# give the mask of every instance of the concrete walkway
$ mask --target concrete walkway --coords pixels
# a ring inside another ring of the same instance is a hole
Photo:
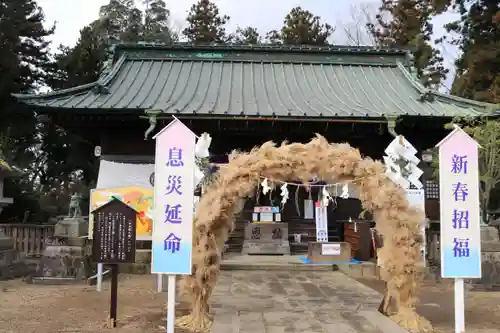
[[[311,271],[222,271],[212,298],[212,311],[215,315],[212,333],[386,333],[402,333],[406,332],[390,320],[377,312],[382,296],[373,290],[339,272]]]

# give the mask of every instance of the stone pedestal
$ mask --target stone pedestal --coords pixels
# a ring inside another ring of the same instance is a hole
[[[88,234],[88,218],[84,217],[78,217],[74,218],[65,218],[59,221],[55,226],[54,232],[54,236],[64,238],[77,238],[85,236]]]
[[[490,226],[481,226],[481,247],[482,269],[482,275],[481,279],[476,279],[471,282],[474,284],[479,285],[483,288],[489,289],[492,288],[498,288],[500,285],[500,238],[496,227]]]
[[[136,252],[135,263],[125,264],[120,264],[120,272],[130,274],[151,274],[151,259],[152,253],[150,249],[137,249]]]
[[[267,254],[274,255],[279,254],[286,255],[290,254],[290,247],[288,239],[288,223],[249,223],[245,226],[244,241],[242,249],[242,254],[259,254],[263,255]]]
[[[60,221],[55,225],[54,236],[46,241],[46,245],[39,265],[33,278],[33,282],[38,279],[68,279],[83,280],[88,274],[88,263],[86,259],[88,242],[87,238],[88,228],[88,217],[77,217],[75,218],[66,218]]]
[[[0,229],[0,268],[4,264],[10,265],[13,260],[7,260],[13,256],[6,253],[3,256],[4,260],[1,259],[3,251],[10,252],[14,251],[14,243],[12,238],[5,235],[4,231]],[[6,175],[4,172],[0,172],[0,215],[4,207],[13,203],[13,199],[4,197],[3,187],[4,179]]]
[[[0,250],[5,249],[10,249],[14,248],[14,243],[12,238],[5,235],[3,231],[0,230]]]
[[[0,270],[4,267],[10,266],[15,260],[18,256],[17,251],[11,248],[12,249],[0,249]]]
[[[0,280],[4,280],[18,277],[23,276],[29,273],[28,267],[24,264],[18,251],[14,247],[14,243],[12,238],[7,236],[0,230]]]
[[[20,266],[15,264],[20,263],[20,257],[19,252],[15,250],[13,238],[6,236],[2,230],[0,230],[0,279],[7,279],[23,275],[24,269],[19,270],[16,266]],[[13,199],[4,197],[3,184],[4,186],[4,179],[9,173],[5,169],[0,167],[0,215],[3,209],[3,208],[13,203]]]

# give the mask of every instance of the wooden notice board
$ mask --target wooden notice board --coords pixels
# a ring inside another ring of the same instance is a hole
[[[92,212],[94,224],[93,233],[93,249],[92,253],[94,262],[108,264],[131,263],[135,263],[136,243],[136,221],[137,213],[134,209],[117,199],[114,199],[106,204],[98,208]]]

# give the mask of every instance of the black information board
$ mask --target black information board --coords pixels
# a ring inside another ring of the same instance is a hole
[[[108,264],[131,263],[135,263],[136,241],[136,223],[137,213],[134,209],[117,199],[114,199],[93,211],[93,262]]]

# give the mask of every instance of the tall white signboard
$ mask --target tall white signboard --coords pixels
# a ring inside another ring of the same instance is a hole
[[[470,136],[457,126],[454,130],[437,145],[439,149],[440,206],[440,227],[441,273],[442,278],[455,278],[455,333],[465,332],[464,305],[464,278],[481,278],[481,252],[480,229],[478,151],[479,145]]]
[[[315,213],[316,231],[317,235],[316,236],[316,241],[319,242],[328,242],[328,225],[327,206],[323,205],[319,200],[315,205]]]
[[[192,246],[195,182],[194,178],[195,164],[195,134],[176,118],[154,137],[156,141],[154,194],[154,213],[152,237],[152,259],[151,270],[153,274],[168,274],[167,333],[173,333],[175,320],[175,291],[176,275],[191,275],[192,259]]]

